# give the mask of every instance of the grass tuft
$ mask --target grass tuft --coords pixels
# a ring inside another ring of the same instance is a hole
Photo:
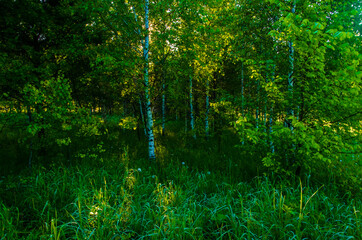
[[[263,177],[257,177],[248,182],[238,182],[220,172],[202,171],[188,168],[186,164],[175,163],[165,166],[161,171],[155,164],[151,165],[143,160],[97,168],[86,166],[40,168],[29,175],[22,175],[17,179],[9,176],[0,183],[2,194],[0,202],[0,239],[357,239],[361,238],[362,204],[361,200],[339,195],[332,186],[310,186],[308,178],[294,186],[280,179]]]

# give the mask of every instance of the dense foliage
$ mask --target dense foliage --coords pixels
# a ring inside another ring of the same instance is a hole
[[[129,179],[131,173],[143,176],[117,162],[125,158],[135,161],[146,159],[143,164],[151,169],[140,186],[151,184],[154,191],[171,179],[172,173],[153,186],[150,178],[152,171],[161,171],[176,163],[186,162],[194,171],[217,172],[214,182],[219,187],[226,174],[233,194],[243,195],[247,191],[240,188],[236,181],[249,180],[256,176],[265,176],[269,179],[283,179],[281,185],[287,187],[286,178],[295,188],[289,194],[297,194],[305,203],[302,193],[307,180],[319,185],[308,190],[310,200],[321,184],[334,184],[333,191],[353,197],[360,196],[362,188],[361,130],[362,36],[362,5],[358,0],[229,0],[223,1],[177,0],[101,0],[14,0],[0,0],[0,170],[0,174],[9,177],[0,183],[3,189],[19,189],[29,183],[28,199],[11,204],[8,197],[0,198],[1,214],[0,236],[7,231],[13,237],[26,236],[16,232],[28,221],[36,221],[23,231],[36,227],[46,239],[50,231],[57,239],[76,235],[78,239],[90,237],[97,219],[79,209],[78,216],[68,204],[84,206],[94,213],[90,199],[100,188],[82,183],[75,177],[77,168],[82,176],[89,164],[95,168],[111,166],[120,171],[119,179]],[[269,218],[266,224],[252,222],[252,205],[247,208],[251,218],[246,222],[236,221],[233,211],[245,211],[235,203],[235,196],[229,195],[228,214],[208,213],[208,208],[218,207],[207,204],[190,212],[193,225],[188,232],[177,232],[180,222],[167,226],[173,234],[165,236],[172,238],[209,232],[209,238],[271,236],[278,238],[290,238],[294,236],[279,232],[290,221],[295,228],[290,231],[300,239],[304,237],[317,238],[329,233],[314,235],[314,224],[326,220],[328,213],[307,213],[309,219],[304,222],[303,211],[297,207],[280,205],[278,218],[286,220],[274,228]],[[45,182],[54,177],[54,181],[63,181],[65,188],[77,187],[79,193],[93,193],[82,198],[57,187],[50,191],[64,195],[58,202],[42,195],[47,191],[37,189],[39,180]],[[116,211],[122,201],[130,208],[138,208],[150,200],[142,200],[144,192],[134,193],[136,206],[123,199],[128,184],[122,180],[117,186],[112,204],[110,198],[102,199]],[[167,186],[168,191],[177,191],[193,191],[195,198],[204,191],[191,186],[201,173],[186,173],[184,168],[180,168],[190,180],[178,175],[179,184]],[[136,221],[171,217],[151,215],[132,218],[128,215],[115,225],[119,231],[144,225]],[[361,236],[359,231],[361,214],[354,208],[357,204],[346,204],[345,216],[356,215],[350,235]],[[274,194],[274,199],[265,200],[265,208],[284,196],[268,181],[264,194]],[[129,238],[152,236],[158,232],[146,224],[139,234],[128,232]],[[30,213],[19,213],[15,221],[13,217],[17,210],[31,206],[39,218],[31,220]],[[96,170],[94,175],[100,179],[117,176]],[[213,189],[215,201],[222,201],[219,190]],[[12,183],[15,179],[12,174],[21,174],[17,188]],[[202,228],[208,224],[207,218],[215,219],[208,231]],[[54,222],[58,211],[62,211],[58,226]],[[48,210],[46,225],[39,224]],[[238,232],[232,230],[236,225],[247,230]],[[160,222],[158,234],[166,230]],[[35,205],[35,193],[42,197]],[[72,180],[66,178],[66,171],[70,171]],[[51,168],[51,172],[43,176],[45,169]],[[257,196],[258,207],[263,196]],[[71,218],[80,228],[74,227]],[[119,197],[119,187],[124,193]],[[186,204],[174,205],[186,208]],[[343,198],[336,200],[341,205]],[[62,177],[57,171],[64,171]],[[336,231],[342,231],[338,225]]]

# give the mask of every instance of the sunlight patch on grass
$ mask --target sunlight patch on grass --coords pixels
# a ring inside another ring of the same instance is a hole
[[[321,238],[336,239],[346,239],[361,236],[362,204],[360,199],[341,195],[333,185],[323,187],[310,185],[309,180],[301,182],[295,186],[282,180],[259,177],[250,182],[230,182],[230,177],[216,171],[210,173],[190,169],[184,164],[173,164],[166,166],[161,170],[152,165],[148,166],[142,161],[130,161],[129,166],[117,165],[107,168],[71,167],[73,168],[55,167],[51,169],[41,168],[14,186],[14,179],[5,179],[0,183],[1,189],[5,188],[9,189],[0,200],[0,235],[8,239],[32,238],[37,239],[134,239],[142,238],[159,239],[215,239],[219,238],[236,239],[283,239],[302,238],[315,239]]]

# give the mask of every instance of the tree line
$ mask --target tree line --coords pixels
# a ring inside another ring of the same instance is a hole
[[[292,173],[303,167],[309,168],[357,154],[361,151],[361,86],[362,70],[361,5],[360,1],[280,0],[195,1],[185,0],[132,1],[26,0],[1,0],[0,37],[0,101],[2,108],[1,129],[21,128],[27,133],[24,139],[30,151],[29,164],[34,150],[41,151],[43,146],[50,143],[68,147],[81,136],[98,136],[100,127],[94,116],[99,114],[105,120],[111,115],[132,116],[148,141],[148,155],[150,160],[157,159],[157,144],[154,137],[154,121],[161,125],[163,135],[167,132],[167,121],[183,121],[185,130],[190,138],[210,138],[231,126],[240,135],[240,146],[244,151],[255,152],[265,167],[277,172]]]

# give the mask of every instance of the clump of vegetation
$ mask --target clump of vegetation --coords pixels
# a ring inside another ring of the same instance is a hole
[[[181,162],[174,162],[161,170],[154,166],[147,167],[147,161],[140,160],[96,168],[91,166],[67,167],[52,166],[35,170],[32,174],[10,177],[1,180],[0,223],[0,234],[3,239],[162,239],[314,239],[322,238],[335,239],[348,239],[361,237],[362,211],[362,199],[354,199],[348,194],[342,195],[333,184],[325,185],[316,184],[312,185],[308,176],[298,184],[291,184],[282,179],[263,177],[257,177],[248,182],[230,182],[228,175],[212,171],[205,172],[191,169]]]
[[[0,12],[0,172],[0,239],[285,239],[361,239],[362,143],[361,104],[362,66],[361,5],[358,0],[331,1],[301,0],[208,1],[194,0],[123,1],[73,0],[22,1],[4,0]]]

